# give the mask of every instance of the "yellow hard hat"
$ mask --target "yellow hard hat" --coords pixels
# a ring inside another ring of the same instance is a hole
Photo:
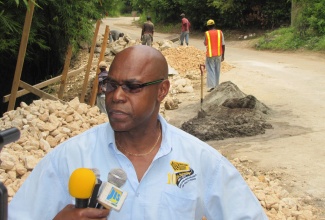
[[[211,19],[207,21],[207,26],[212,25],[216,24],[215,23],[214,20]]]

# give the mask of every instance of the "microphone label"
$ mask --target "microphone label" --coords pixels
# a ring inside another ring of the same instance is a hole
[[[106,182],[104,187],[98,199],[98,202],[106,208],[108,209],[113,208],[119,211],[124,202],[126,198],[127,194],[127,192],[125,192],[121,189],[108,182]]]
[[[115,206],[117,206],[118,202],[119,202],[121,197],[123,193],[123,192],[119,190],[114,187],[112,187],[110,192],[106,199],[108,202],[109,200],[111,204]]]

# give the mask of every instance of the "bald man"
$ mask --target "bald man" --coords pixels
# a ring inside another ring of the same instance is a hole
[[[151,47],[141,45],[128,48],[117,54],[110,67],[107,79],[105,79],[105,99],[109,122],[97,126],[62,143],[42,159],[25,182],[9,205],[9,219],[121,219],[125,220],[152,219],[164,220],[169,219],[185,220],[194,219],[267,219],[260,204],[239,173],[223,156],[210,146],[191,135],[169,124],[159,113],[160,104],[168,93],[170,83],[168,79],[168,66],[165,58],[160,52]],[[127,182],[120,188],[128,194],[122,207],[118,212],[114,209],[107,210],[90,208],[78,209],[71,204],[75,200],[68,193],[68,181],[71,174],[74,170],[81,167],[96,168],[101,172],[101,181],[106,181],[106,177],[110,170],[118,167],[123,169],[127,175]]]

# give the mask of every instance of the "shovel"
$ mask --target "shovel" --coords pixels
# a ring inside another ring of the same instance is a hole
[[[203,101],[203,69],[205,69],[205,65],[204,64],[200,64],[199,66],[201,73],[201,108],[199,112],[198,113],[198,118],[204,118],[206,116],[206,112],[204,111],[202,107]]]

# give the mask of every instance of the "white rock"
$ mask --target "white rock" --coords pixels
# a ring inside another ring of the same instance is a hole
[[[40,148],[46,152],[47,152],[51,149],[51,145],[45,140],[42,138],[40,140]]]
[[[25,159],[24,164],[27,169],[34,169],[34,168],[39,161],[40,160],[34,157],[35,156],[29,155],[31,156],[26,156]]]
[[[15,165],[17,174],[21,176],[25,174],[27,171],[27,169],[22,165],[24,164],[18,163]]]

